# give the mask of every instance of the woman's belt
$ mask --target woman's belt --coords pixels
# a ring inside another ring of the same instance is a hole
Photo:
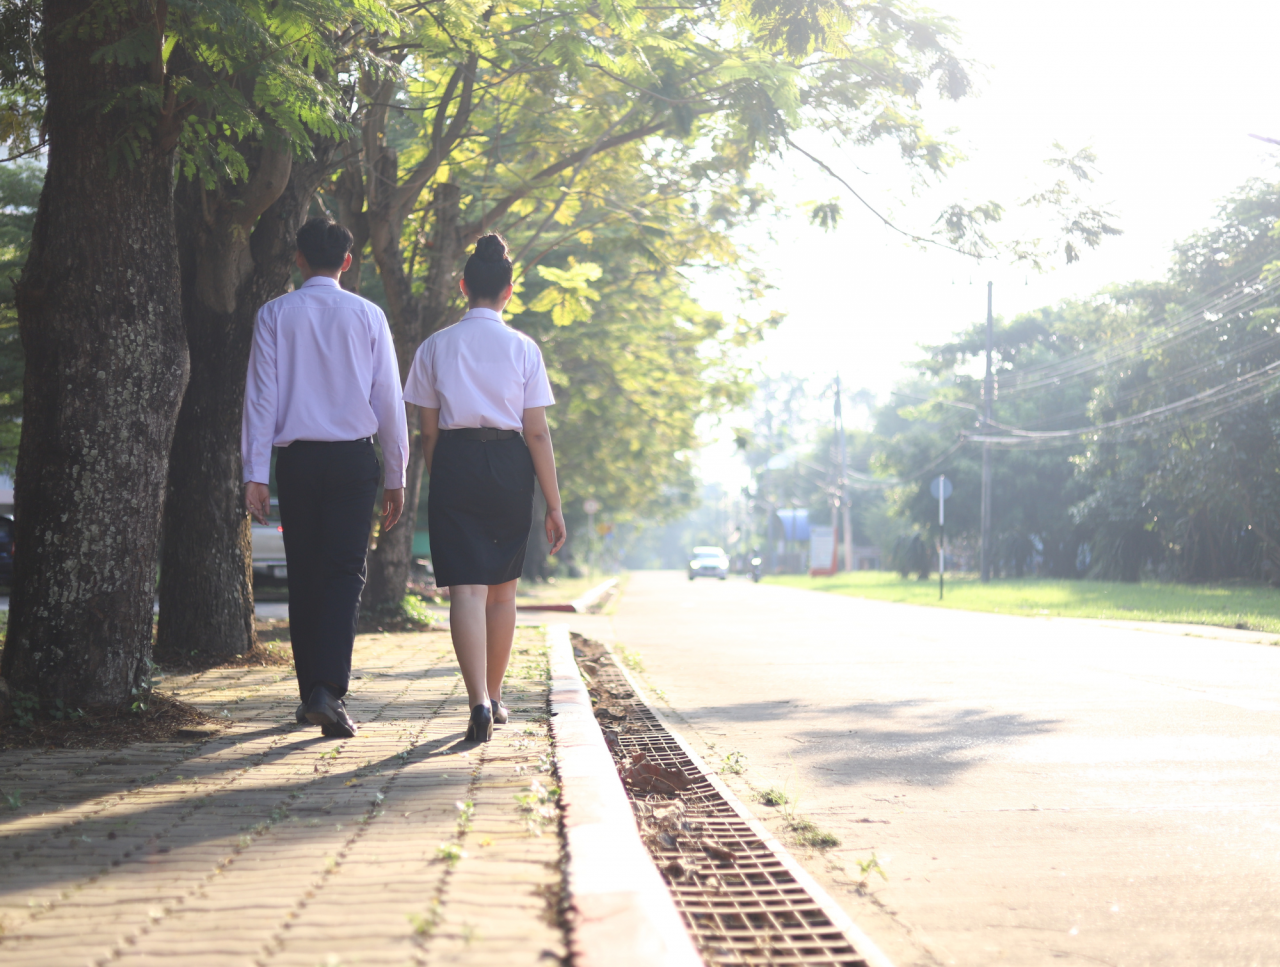
[[[515,430],[484,427],[477,428],[462,428],[446,429],[441,431],[442,436],[453,436],[465,439],[479,440],[483,442],[487,442],[510,439],[520,434]]]

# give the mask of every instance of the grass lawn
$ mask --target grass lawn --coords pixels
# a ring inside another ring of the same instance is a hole
[[[930,581],[905,580],[893,572],[863,571],[816,578],[799,575],[766,576],[765,582],[887,601],[1019,615],[1085,617],[1213,625],[1280,633],[1280,590],[1258,585],[1195,585],[1164,583],[1128,583],[1081,580],[1077,581],[1035,578],[994,580],[984,586],[975,575],[947,576],[945,601],[939,602],[937,574]]]

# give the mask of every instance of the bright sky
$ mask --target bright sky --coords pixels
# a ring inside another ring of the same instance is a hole
[[[1274,176],[1280,149],[1247,137],[1251,133],[1280,138],[1275,75],[1280,6],[1272,0],[1225,0],[1199,9],[1150,0],[1077,0],[1073,4],[1003,0],[934,0],[934,7],[955,19],[963,33],[962,52],[977,65],[977,94],[957,104],[931,103],[928,118],[932,130],[959,129],[950,136],[968,158],[940,184],[920,190],[889,150],[844,151],[813,136],[802,141],[899,226],[925,236],[945,204],[997,199],[1008,208],[1057,177],[1044,163],[1057,140],[1072,151],[1091,144],[1102,171],[1091,198],[1111,210],[1126,234],[1084,254],[1082,262],[1038,275],[1030,269],[973,260],[937,249],[925,251],[887,230],[836,183],[799,156],[775,180],[780,199],[794,204],[840,197],[846,215],[837,231],[825,234],[801,216],[753,228],[746,236],[777,287],[766,304],[789,315],[757,353],[767,373],[791,372],[829,381],[838,367],[847,389],[867,388],[882,395],[908,372],[902,365],[920,357],[917,346],[935,342],[985,316],[986,281],[995,282],[995,313],[1007,317],[1065,298],[1086,296],[1107,283],[1163,276],[1174,243],[1208,224],[1220,200],[1252,176]],[[704,479],[739,486],[746,477],[720,432],[708,427],[708,437],[721,437],[700,458]],[[728,298],[706,302],[729,313],[738,311]],[[1046,213],[1036,227],[1047,235],[1052,226]]]

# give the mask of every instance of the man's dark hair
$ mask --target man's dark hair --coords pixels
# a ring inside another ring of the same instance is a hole
[[[352,233],[348,229],[326,216],[317,216],[307,220],[298,230],[296,236],[297,247],[312,269],[332,270],[340,268],[354,241]]]
[[[512,281],[513,269],[505,239],[497,233],[491,233],[480,237],[476,243],[474,251],[465,265],[464,276],[470,296],[474,299],[495,300]]]

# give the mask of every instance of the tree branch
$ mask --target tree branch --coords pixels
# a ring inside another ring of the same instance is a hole
[[[602,153],[657,133],[667,126],[668,120],[664,118],[592,145],[587,146],[546,167],[532,177],[525,185],[509,194],[479,219],[461,229],[465,240],[475,239],[501,217],[515,204],[539,187],[538,182],[572,167],[591,154]]]
[[[468,57],[466,63],[458,68],[451,77],[433,122],[431,149],[400,186],[392,193],[390,209],[397,223],[402,222],[415,205],[423,188],[435,175],[464,130],[470,122],[478,56],[474,51]],[[457,88],[461,76],[461,90],[453,116],[446,127],[444,121],[453,93]]]

